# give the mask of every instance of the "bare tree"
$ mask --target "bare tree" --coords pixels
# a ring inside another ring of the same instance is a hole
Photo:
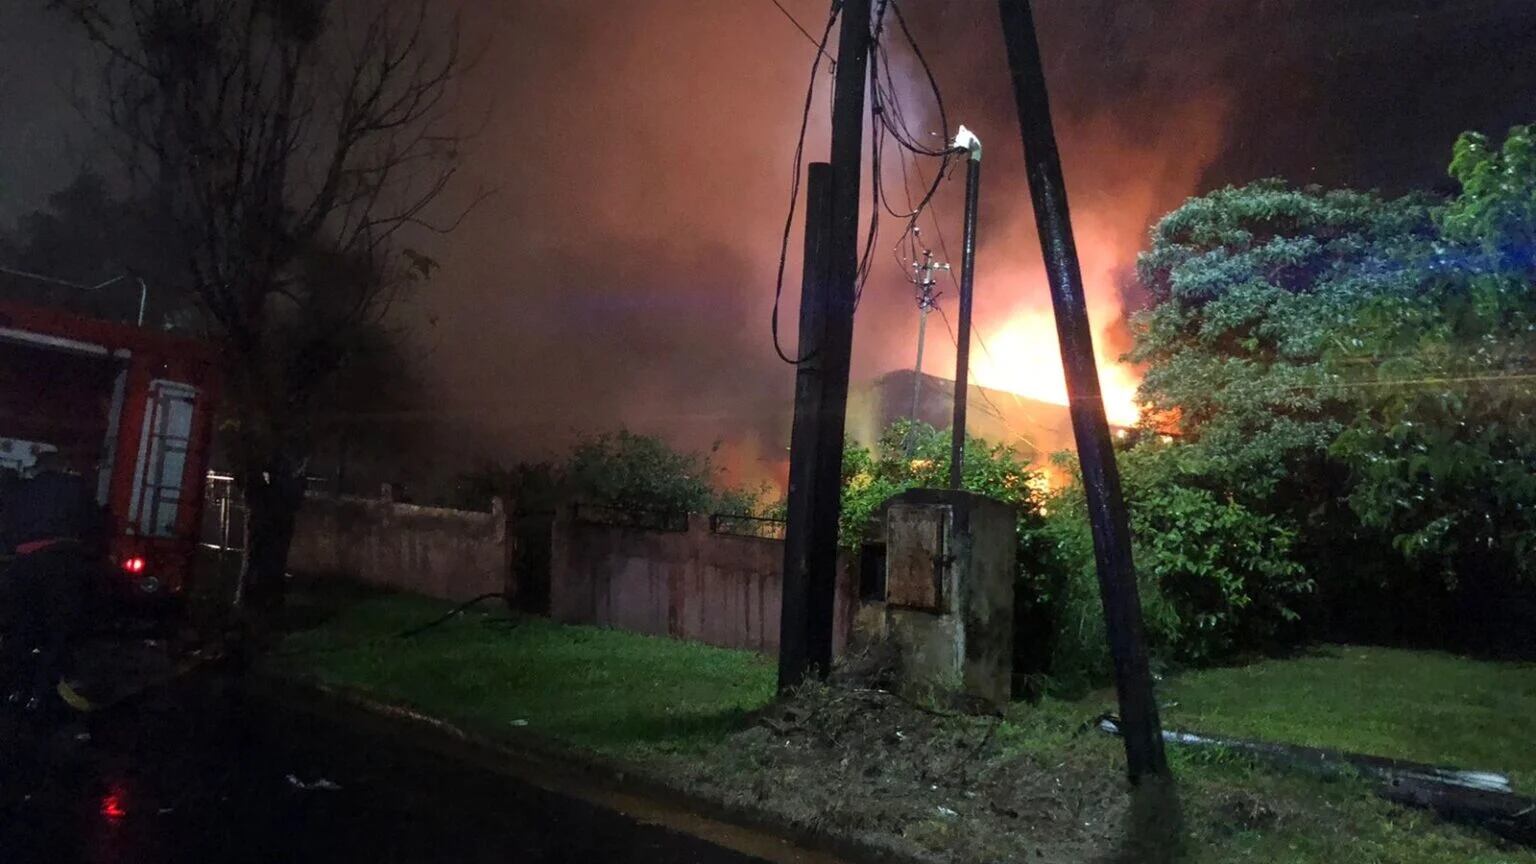
[[[279,603],[295,517],[301,502],[317,400],[368,327],[376,326],[403,285],[431,276],[432,260],[401,244],[416,232],[452,230],[427,219],[458,169],[462,137],[452,126],[451,101],[463,68],[457,19],[437,20],[430,0],[371,0],[363,3],[322,0],[54,0],[106,54],[106,114],[132,175],[156,206],[169,244],[184,262],[186,294],[197,318],[223,349],[232,425],[231,450],[245,490],[251,523],[246,597],[257,606]]]

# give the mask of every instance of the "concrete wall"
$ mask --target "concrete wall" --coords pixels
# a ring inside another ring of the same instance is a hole
[[[490,513],[470,512],[395,503],[386,486],[385,497],[374,499],[345,496],[308,495],[299,514],[290,554],[290,569],[299,572],[341,574],[367,583],[458,601],[489,593],[512,592],[512,560],[514,544],[502,502],[494,499]]]
[[[712,533],[707,515],[689,516],[686,531],[667,532],[579,521],[570,508],[558,512],[552,532],[550,580],[550,615],[563,622],[591,624],[773,654],[778,650],[783,548],[781,540]],[[846,644],[857,597],[851,568],[840,562],[833,649],[840,654]]]

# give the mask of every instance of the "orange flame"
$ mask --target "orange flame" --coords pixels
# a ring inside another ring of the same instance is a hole
[[[1068,184],[1074,194],[1073,222],[1094,335],[1096,359],[1106,412],[1111,425],[1136,426],[1141,414],[1135,396],[1142,372],[1118,359],[1125,340],[1112,339],[1111,329],[1121,325],[1128,312],[1117,286],[1126,280],[1146,237],[1147,227],[1193,192],[1220,139],[1227,106],[1223,93],[1206,89],[1167,109],[1158,128],[1133,130],[1112,113],[1083,118],[1066,126],[1075,159],[1067,164]],[[986,344],[971,354],[976,383],[1056,404],[1069,405],[1053,316],[1047,296],[1043,269],[1027,241],[1034,234],[1033,223],[1022,215],[1000,229],[990,242],[1002,265],[994,282],[983,269],[977,293],[1028,298],[1008,309],[992,309],[991,320],[980,320],[978,332]]]
[[[1051,311],[1027,310],[1014,317],[987,338],[985,350],[975,355],[975,382],[982,386],[1016,393],[1029,398],[1060,405],[1069,405],[1057,334]],[[1105,355],[1102,346],[1096,346],[1098,370],[1107,416],[1111,424],[1134,427],[1141,412],[1134,398],[1140,377],[1133,368]]]

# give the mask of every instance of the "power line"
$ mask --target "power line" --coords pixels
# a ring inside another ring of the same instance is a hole
[[[931,208],[930,217],[938,236],[940,248],[946,259],[950,257],[945,236],[942,227],[943,221],[938,211],[937,201],[930,201],[927,206]],[[1001,366],[1000,362],[990,349],[986,341],[979,322],[973,322],[972,331],[978,343],[991,362],[996,366]],[[920,165],[914,156],[914,169],[918,174],[919,183],[925,182],[922,177]],[[1007,391],[1023,409],[1024,408],[1020,395],[1011,390]],[[952,269],[948,274],[958,291],[959,285],[958,280]]]
[[[1022,433],[1013,426],[1004,412],[991,400],[986,388],[980,385],[972,385],[990,410],[991,414],[1001,422],[1009,434],[1033,447],[1038,450],[1038,445],[1034,439],[1028,435]],[[952,342],[958,351],[958,339],[942,306],[934,306],[938,310]],[[1036,423],[1042,427],[1054,432],[1060,431],[1045,424]],[[1017,401],[1019,394],[1012,394]],[[1020,400],[1020,408],[1024,407]]]
[[[831,74],[835,74],[836,60],[826,53],[824,41],[819,42],[801,24],[778,0],[769,0],[810,43],[817,48],[818,52],[829,61]]]
[[[794,153],[788,209],[780,249],[771,319],[771,329],[773,348],[781,361],[795,366],[809,359],[811,355],[802,355],[792,359],[785,353],[779,338],[779,316],[788,249],[800,187],[806,134],[813,100],[817,74],[822,58],[826,56],[825,48],[840,11],[840,3],[834,2],[811,69],[796,148]]]
[[[917,141],[906,126],[890,71],[889,49],[882,44],[878,37],[882,34],[884,11],[887,5],[895,14],[897,22],[908,45],[923,71],[932,93],[939,116],[939,122],[944,135],[948,135],[949,128],[942,95],[935,76],[914,36],[909,28],[896,0],[881,4],[881,15],[877,24],[875,50],[879,56],[876,71],[883,67],[886,79],[892,83],[888,93],[879,92],[878,74],[875,81],[877,94],[882,102],[889,101],[895,110],[898,122],[894,123],[882,112],[879,119],[902,146],[918,154],[948,159],[954,148],[944,147],[937,149],[925,147]]]
[[[941,125],[947,130],[947,117],[940,89],[895,0],[882,0],[874,26],[871,127],[873,174],[876,211],[882,206],[888,214],[905,222],[904,228],[891,250],[900,270],[905,273],[908,263],[902,259],[902,245],[909,244],[909,256],[914,267],[922,251],[918,247],[918,222],[924,210],[934,198],[947,174],[956,148],[935,149],[923,146],[909,127],[896,84],[884,24],[886,10],[893,11],[914,55],[923,68],[930,87]],[[891,196],[885,189],[884,145],[887,135],[899,144],[898,161],[902,179],[902,194],[906,202],[906,211],[899,212],[891,206]],[[922,197],[914,204],[906,162],[909,153],[915,163],[918,156],[929,156],[942,159],[932,185],[923,180]],[[913,274],[905,274],[906,281],[920,286]]]

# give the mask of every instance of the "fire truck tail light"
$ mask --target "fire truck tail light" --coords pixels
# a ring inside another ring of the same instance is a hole
[[[138,575],[144,573],[147,565],[144,557],[135,556],[125,559],[122,563],[122,568],[124,572],[133,575]]]

